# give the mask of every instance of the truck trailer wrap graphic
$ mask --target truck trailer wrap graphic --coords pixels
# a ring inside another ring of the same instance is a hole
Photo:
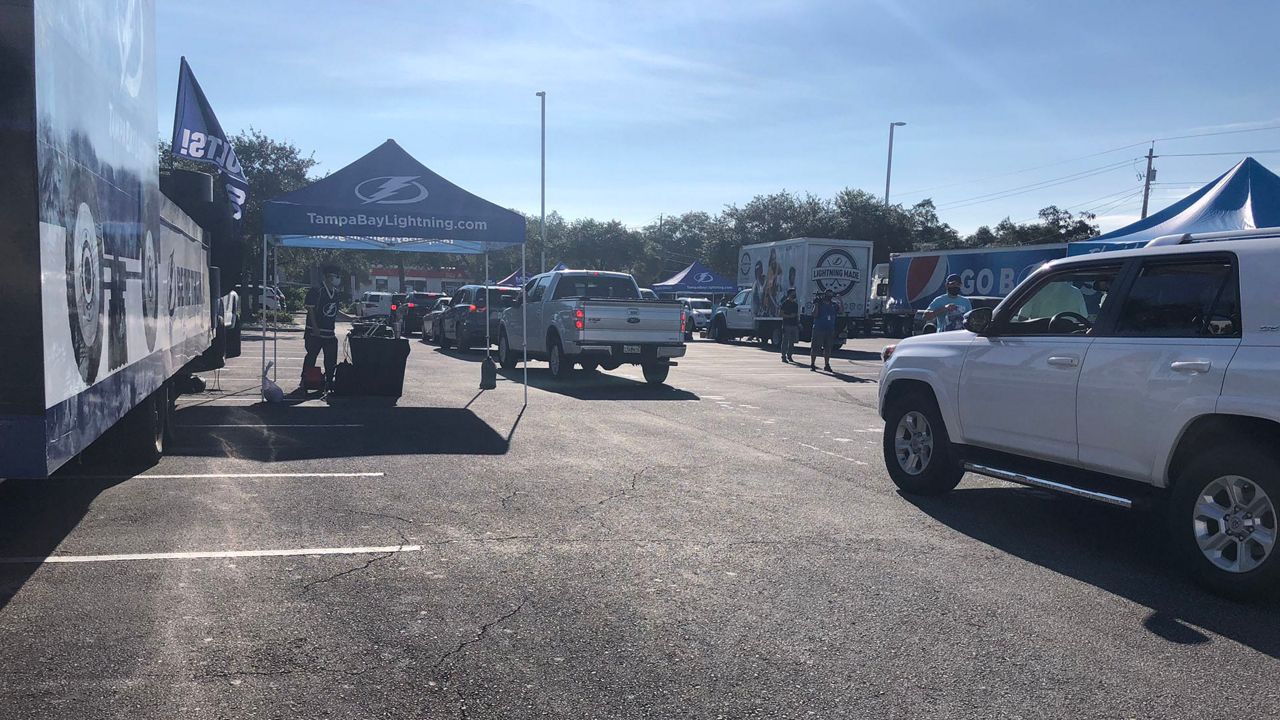
[[[14,430],[23,443],[0,443],[0,476],[45,475],[76,455],[210,345],[211,321],[208,255],[201,228],[160,194],[157,155],[153,0],[32,0],[3,7],[6,58],[27,74],[19,100],[33,110],[24,124],[14,104],[5,108],[5,122],[24,131],[3,137],[7,174],[30,179],[0,202],[0,212],[11,231],[3,239],[10,265],[2,272],[25,291],[12,308],[22,316],[16,331],[24,338],[18,370],[37,382],[38,393],[18,393],[9,385],[0,386],[0,429]]]
[[[738,285],[752,288],[752,309],[757,319],[780,319],[780,307],[787,290],[795,288],[803,317],[811,316],[814,294],[831,290],[840,308],[842,316],[861,318],[865,316],[870,272],[870,243],[858,241],[808,238],[797,238],[788,240],[744,246],[740,255]]]
[[[945,279],[952,274],[960,275],[962,295],[1004,297],[1019,283],[1044,263],[1066,256],[1066,246],[1061,244],[1049,245],[896,254],[891,257],[889,296],[900,306],[918,310],[926,308],[933,299],[945,292]]]

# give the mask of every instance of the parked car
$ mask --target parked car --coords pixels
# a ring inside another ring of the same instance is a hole
[[[489,343],[495,342],[503,309],[517,304],[521,290],[517,287],[489,286],[486,294],[484,285],[466,285],[459,289],[451,299],[450,307],[441,315],[439,341],[441,347],[455,346],[461,350],[484,346],[486,338],[485,326],[486,296],[494,302],[489,309]]]
[[[639,289],[631,275],[625,273],[561,269],[536,276],[526,284],[527,307],[512,307],[503,312],[498,337],[500,361],[504,369],[513,369],[519,360],[520,340],[527,326],[528,353],[531,358],[548,360],[553,378],[568,379],[575,363],[589,372],[599,367],[610,371],[625,363],[641,365],[646,381],[654,385],[665,382],[673,359],[685,355],[685,315],[680,303],[643,300]]]
[[[256,313],[259,307],[263,302],[263,296],[262,285],[257,283],[239,284],[234,287],[234,291],[238,294],[244,307],[251,313]],[[266,289],[265,302],[266,309],[274,311],[280,310],[285,306],[284,295],[278,287],[268,285]]]
[[[953,489],[966,471],[1127,508],[1158,507],[1166,514],[1171,553],[1189,574],[1212,589],[1233,596],[1253,596],[1280,591],[1280,548],[1276,544],[1280,489],[1280,310],[1274,280],[1280,273],[1280,238],[1244,239],[1227,233],[1225,238],[1185,236],[1178,245],[1154,241],[1144,249],[1077,256],[1048,263],[1025,280],[996,309],[978,308],[965,315],[965,330],[911,338],[885,348],[879,388],[879,410],[885,421],[883,452],[890,476],[903,493],[938,496]]]
[[[925,310],[916,310],[912,331],[912,335],[927,334],[933,333],[937,331],[935,320],[924,321]],[[977,309],[981,307],[995,308],[1003,298],[999,297],[981,296],[969,296],[968,299],[971,303],[972,309]]]
[[[423,320],[430,311],[438,299],[444,297],[444,293],[419,291],[408,293],[405,298],[401,315],[403,323],[403,330],[406,337],[411,336],[415,331],[425,335],[427,326]]]
[[[439,345],[441,336],[441,319],[444,313],[450,306],[451,298],[447,297],[440,297],[434,304],[429,312],[423,319],[423,339],[429,339]]]
[[[687,319],[686,328],[688,337],[691,338],[698,331],[708,329],[714,308],[714,304],[709,299],[703,298],[682,297],[677,299],[685,309]]]
[[[393,302],[393,293],[385,291],[369,291],[362,294],[360,300],[355,304],[356,316],[363,317],[390,316]]]

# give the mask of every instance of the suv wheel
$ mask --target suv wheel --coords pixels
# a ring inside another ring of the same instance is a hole
[[[1280,591],[1280,550],[1277,546],[1277,512],[1280,508],[1280,463],[1274,453],[1244,445],[1231,445],[1207,451],[1190,464],[1176,479],[1169,510],[1169,530],[1178,562],[1199,582],[1215,592],[1237,598],[1255,598]]]
[[[500,365],[505,370],[513,370],[518,363],[518,359],[511,350],[505,327],[499,332],[498,352]]]
[[[905,493],[919,495],[937,495],[945,493],[955,488],[963,475],[963,470],[953,458],[947,433],[933,398],[914,391],[896,400],[888,409],[883,439],[883,453],[890,476],[899,489]]]
[[[558,380],[563,380],[569,377],[571,372],[572,364],[565,358],[560,340],[553,337],[549,343],[548,352],[548,361],[552,377]]]

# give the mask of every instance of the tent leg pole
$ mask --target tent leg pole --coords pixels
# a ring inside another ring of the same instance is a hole
[[[265,315],[266,287],[267,275],[267,257],[266,253],[267,243],[265,233],[262,239],[262,283],[260,288],[259,309],[259,316],[262,368],[262,377],[266,376]],[[265,393],[260,386],[260,392],[265,401]]]
[[[486,344],[485,351],[486,359],[490,357],[491,338],[490,337],[490,311],[489,307],[491,298],[489,287],[490,284],[488,255],[487,248],[484,254],[485,274],[485,298],[486,302],[485,309],[485,319],[486,323],[485,330],[485,334]]]
[[[273,326],[273,346],[272,350],[273,362],[273,378],[278,384],[278,373],[279,369],[278,354],[278,320],[273,316],[272,328]],[[272,260],[272,280],[278,278],[278,257],[273,253]]]
[[[523,407],[527,407],[528,393],[528,372],[527,333],[527,296],[526,292],[528,281],[526,267],[526,254],[525,245],[521,244],[521,285],[522,341],[523,363]]]

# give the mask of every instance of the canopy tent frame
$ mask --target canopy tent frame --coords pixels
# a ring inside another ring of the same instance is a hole
[[[419,163],[391,139],[381,145],[345,167],[313,183],[265,203],[262,240],[264,300],[266,295],[268,246],[321,249],[376,250],[417,253],[484,254],[485,271],[485,314],[486,364],[491,364],[489,249],[521,245],[521,274],[526,274],[525,217],[465,191]],[[527,284],[520,284],[521,294],[524,407],[528,400]],[[265,325],[263,337],[263,375],[266,367]]]

